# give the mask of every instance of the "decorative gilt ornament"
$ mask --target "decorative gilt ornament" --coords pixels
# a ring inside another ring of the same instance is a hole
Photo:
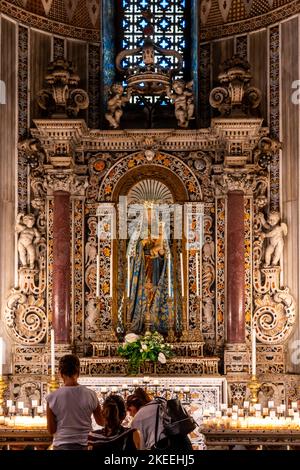
[[[261,168],[267,168],[271,162],[274,155],[276,153],[282,148],[282,144],[278,140],[268,137],[264,136],[259,141],[257,146],[254,150],[254,162],[258,164]]]
[[[81,109],[87,109],[89,102],[88,94],[84,90],[77,88],[80,78],[74,71],[72,63],[63,59],[58,59],[52,62],[51,62],[48,68],[48,74],[45,79],[46,83],[48,84],[48,88],[40,90],[37,95],[37,101],[39,106],[46,111],[53,117],[76,117]]]
[[[210,94],[210,103],[212,107],[216,108],[225,116],[245,116],[253,109],[257,108],[261,101],[261,92],[259,89],[250,86],[250,81],[252,77],[249,63],[237,55],[235,55],[224,63],[224,72],[220,73],[218,78],[222,86],[214,88]]]
[[[169,204],[173,203],[173,198],[171,193],[167,186],[161,182],[154,179],[145,179],[134,185],[129,192],[127,196],[128,200],[128,204],[144,204],[147,202],[151,202],[154,204]]]
[[[160,95],[165,92],[170,85],[172,76],[179,72],[182,68],[183,61],[181,55],[176,51],[164,49],[154,44],[150,36],[146,34],[143,45],[132,50],[124,50],[119,53],[116,58],[116,67],[118,71],[122,73],[126,80],[129,88],[134,93],[138,95]],[[174,60],[174,67],[165,69],[155,63],[155,52],[166,57],[171,56]],[[135,57],[134,65],[124,68],[122,64],[123,60],[129,57]]]

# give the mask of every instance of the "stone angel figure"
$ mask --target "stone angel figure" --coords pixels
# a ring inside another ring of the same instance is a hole
[[[110,92],[110,96],[107,103],[107,111],[105,115],[106,120],[107,120],[112,128],[117,129],[120,125],[121,116],[123,115],[123,106],[130,100],[131,96],[131,92],[130,88],[125,96],[124,93],[124,89],[122,85],[118,83],[116,83],[111,86]]]
[[[35,218],[34,214],[26,214],[20,213],[17,215],[16,226],[16,231],[18,235],[18,240],[17,245],[21,263],[23,267],[29,267],[30,269],[34,269],[36,258],[36,244],[41,240],[41,236],[38,230],[34,227],[35,223]]]
[[[194,104],[193,95],[192,91],[193,81],[186,83],[182,80],[175,80],[172,85],[172,89],[169,87],[167,90],[167,96],[174,102],[175,108],[175,115],[178,122],[178,126],[182,128],[187,128],[190,120],[193,119],[194,109]]]
[[[275,211],[271,211],[266,222],[262,213],[260,215],[260,220],[264,229],[270,230],[266,233],[262,233],[261,235],[263,239],[267,238],[269,239],[269,243],[265,251],[265,266],[276,266],[279,262],[283,251],[284,243],[284,236],[286,236],[288,232],[287,225],[284,223],[280,222],[280,216],[279,212]]]

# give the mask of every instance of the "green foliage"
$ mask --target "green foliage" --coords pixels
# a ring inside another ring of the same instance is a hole
[[[129,371],[132,373],[138,373],[140,365],[147,361],[165,363],[167,358],[171,357],[173,354],[173,346],[168,343],[166,343],[162,335],[157,332],[152,333],[147,331],[144,336],[139,336],[133,333],[127,334],[123,345],[118,348],[118,354],[123,357],[127,358],[129,362]]]

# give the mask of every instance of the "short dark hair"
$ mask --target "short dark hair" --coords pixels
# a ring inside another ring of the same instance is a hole
[[[80,362],[78,356],[72,354],[68,354],[60,358],[59,363],[59,372],[63,375],[68,376],[66,377],[71,377],[77,374],[79,375],[80,371]]]
[[[132,406],[136,408],[138,410],[144,406],[146,406],[145,405],[144,401],[140,399],[140,398],[133,394],[127,397],[127,399],[126,403],[127,409]]]

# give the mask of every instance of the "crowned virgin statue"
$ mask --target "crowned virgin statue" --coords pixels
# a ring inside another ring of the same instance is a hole
[[[131,332],[140,333],[146,329],[154,330],[164,333],[168,332],[169,309],[168,298],[172,292],[171,279],[171,254],[163,223],[158,223],[158,233],[153,235],[149,225],[145,226],[141,220],[130,238],[127,250],[128,270],[128,283],[127,290],[129,299],[128,314],[131,324]]]

